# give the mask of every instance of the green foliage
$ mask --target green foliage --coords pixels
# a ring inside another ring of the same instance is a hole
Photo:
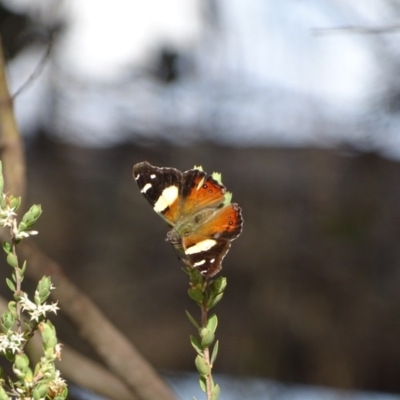
[[[199,324],[190,313],[186,311],[188,318],[197,331],[199,337],[190,336],[190,342],[197,354],[195,360],[195,366],[200,375],[199,382],[201,388],[206,394],[208,400],[219,400],[220,390],[219,385],[215,385],[212,376],[212,369],[218,354],[219,342],[217,341],[212,349],[211,356],[210,355],[211,348],[215,340],[215,335],[218,324],[218,319],[216,314],[212,314],[209,318],[207,313],[222,299],[224,291],[227,285],[227,280],[223,277],[219,277],[215,279],[208,279],[203,277],[196,268],[187,267],[186,272],[190,278],[188,293],[189,297],[194,300],[201,310],[201,323]]]
[[[14,300],[9,302],[7,311],[0,316],[0,355],[12,363],[12,370],[15,376],[4,379],[1,373],[0,382],[0,400],[8,400],[27,399],[42,400],[46,399],[63,400],[67,398],[68,393],[67,386],[54,364],[55,358],[60,358],[61,346],[57,341],[56,331],[53,325],[47,318],[47,312],[55,312],[59,309],[55,303],[49,304],[45,302],[54,288],[49,277],[44,277],[39,281],[34,297],[34,301],[31,301],[21,287],[27,265],[25,261],[20,268],[17,253],[17,246],[20,241],[38,232],[30,230],[41,215],[42,210],[40,205],[33,205],[24,216],[18,226],[16,212],[21,204],[21,199],[3,193],[4,181],[2,174],[2,166],[0,161],[0,226],[8,227],[10,232],[10,241],[3,242],[3,249],[6,255],[7,262],[13,269],[11,279],[6,277],[6,282],[13,295]],[[41,334],[43,347],[43,356],[32,370],[30,361],[24,350],[28,341],[37,329]]]

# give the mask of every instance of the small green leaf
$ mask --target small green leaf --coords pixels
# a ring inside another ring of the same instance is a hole
[[[223,295],[223,293],[220,293],[220,294],[212,298],[211,297],[207,303],[207,307],[209,310],[218,304],[221,299],[222,299]]]
[[[12,314],[16,316],[16,302],[14,301],[10,301],[8,304],[8,308]]]
[[[14,209],[14,210],[18,210],[21,204],[21,197],[19,197],[9,196],[9,201],[10,207]]]
[[[208,320],[206,324],[206,326],[211,332],[215,333],[218,323],[218,319],[216,315],[214,313]]]
[[[213,388],[211,394],[210,400],[218,400],[219,398],[220,392],[220,388],[218,384],[216,384]]]
[[[190,267],[187,271],[188,275],[189,273],[190,281],[192,287],[202,287],[205,278],[204,277],[199,271],[197,268],[194,268]]]
[[[191,323],[193,324],[196,329],[200,329],[200,327],[193,317],[191,315],[186,309],[185,311],[187,316]]]
[[[211,362],[211,366],[212,365],[214,364],[218,354],[219,345],[219,341],[216,341],[216,342],[213,349],[210,362]]]
[[[188,292],[189,297],[196,301],[196,302],[201,303],[203,299],[203,295],[202,291],[196,288],[190,288],[189,287]]]
[[[203,357],[199,355],[197,355],[195,360],[195,364],[198,371],[202,376],[206,376],[210,374],[210,368]]]
[[[31,382],[33,377],[33,373],[31,369],[32,368],[28,368],[26,371],[25,376],[25,380],[29,382]]]
[[[17,354],[15,358],[15,363],[14,367],[18,369],[22,374],[24,374],[28,371],[29,365],[29,360],[26,354]]]
[[[50,295],[51,287],[51,281],[50,277],[44,276],[43,276],[39,282],[35,293],[35,302],[38,306],[39,305],[46,301],[49,295]]]
[[[10,400],[10,398],[7,394],[5,390],[1,385],[0,388],[0,400]]]
[[[25,260],[21,269],[21,273],[23,277],[24,276],[26,269],[26,260]]]
[[[200,376],[199,382],[200,388],[204,391],[202,392],[206,392],[207,388],[206,378],[204,376]]]
[[[200,355],[202,355],[203,351],[203,347],[201,345],[200,341],[195,337],[191,335],[190,336],[190,341],[192,345],[196,352]]]
[[[41,205],[33,205],[28,212],[25,213],[19,226],[19,230],[22,231],[31,227],[32,227],[37,220],[40,216],[42,212]]]
[[[18,268],[17,268],[21,281],[22,282],[24,278],[24,273],[22,269]]]
[[[10,290],[14,292],[16,289],[13,281],[12,281],[8,278],[6,278],[6,281],[7,285],[10,289]]]
[[[10,266],[14,268],[18,267],[18,260],[16,256],[12,253],[9,253],[7,256],[7,262]]]
[[[217,294],[222,293],[225,289],[227,285],[227,278],[222,276],[219,277],[213,281],[212,286],[212,293]]]
[[[14,314],[11,312],[4,312],[1,317],[1,328],[3,332],[7,334],[10,330],[12,330],[16,319]]]
[[[5,241],[4,243],[3,241],[3,250],[4,250],[6,254],[8,254],[12,251],[12,247],[10,243]]]
[[[208,347],[213,343],[215,336],[213,332],[206,328],[202,328],[200,331],[201,340],[201,344],[203,348],[207,348]]]
[[[54,348],[54,347],[57,343],[56,332],[54,327],[52,323],[48,320],[46,321],[48,322],[42,322],[40,325],[40,329],[42,338],[43,348],[46,350],[50,350],[50,351],[51,356]]]
[[[44,399],[48,392],[48,385],[46,384],[40,384],[35,388],[34,393],[36,393],[38,396],[38,400],[42,399],[43,397]],[[35,397],[34,398],[35,400]]]

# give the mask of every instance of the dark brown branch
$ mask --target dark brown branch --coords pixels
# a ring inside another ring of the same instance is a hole
[[[1,150],[1,158],[3,162],[3,173],[5,181],[5,191],[15,196],[20,196],[24,197],[26,185],[25,184],[25,177],[26,171],[24,153],[23,143],[18,130],[13,111],[13,104],[8,91],[6,76],[6,69],[0,37],[0,118]]]

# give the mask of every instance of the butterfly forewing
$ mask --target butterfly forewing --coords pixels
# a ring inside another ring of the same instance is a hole
[[[224,195],[226,191],[225,187],[221,185],[210,176],[206,178],[206,174],[202,171],[198,170],[189,170],[183,174],[181,195],[182,193],[181,202],[181,210],[182,214],[187,215],[193,214],[200,210],[205,208],[218,207],[224,203],[225,199]]]
[[[191,232],[191,234],[183,238],[183,243],[186,248],[191,247],[199,241],[205,238],[214,239],[218,239],[233,240],[238,237],[242,229],[242,219],[240,207],[236,204],[229,204],[228,206],[215,210],[211,217],[210,217],[203,223],[197,226],[195,231]]]
[[[142,193],[150,203],[155,211],[161,215],[167,221],[169,225],[173,226],[179,214],[179,192],[181,187],[182,173],[178,170],[174,168],[161,168],[155,167],[146,162],[142,162],[135,165],[133,169],[133,175]]]

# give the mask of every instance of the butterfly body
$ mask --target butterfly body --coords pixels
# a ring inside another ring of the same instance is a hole
[[[205,172],[198,168],[182,172],[174,168],[161,168],[153,166],[146,162],[142,162],[135,165],[133,169],[133,174],[142,194],[146,197],[155,210],[167,223],[171,228],[165,239],[185,254],[187,262],[193,267],[198,269],[205,277],[211,277],[220,271],[222,259],[229,249],[231,241],[238,237],[241,232],[243,223],[240,206],[230,202],[231,196],[222,183],[214,178],[219,175],[207,176]]]

